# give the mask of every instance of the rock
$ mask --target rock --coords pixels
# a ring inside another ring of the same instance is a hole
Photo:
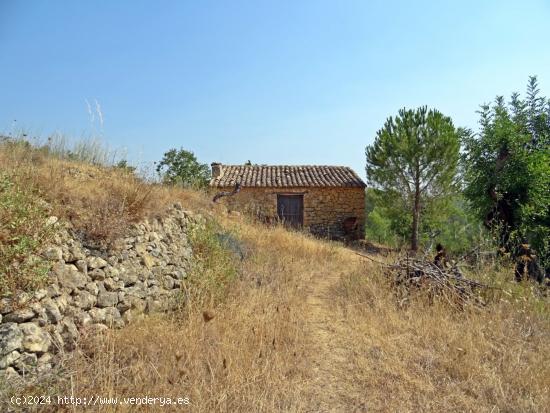
[[[120,273],[119,278],[124,284],[125,287],[135,285],[138,280],[138,276],[134,273],[126,272],[122,272],[124,273]]]
[[[100,281],[105,279],[105,273],[103,270],[99,269],[95,269],[88,273],[92,280],[96,281]]]
[[[106,316],[104,308],[93,308],[89,311],[89,315],[94,323],[103,323],[105,320],[105,316]]]
[[[73,290],[80,288],[84,288],[88,280],[86,276],[78,271],[78,270],[74,265],[70,264],[62,264],[58,265],[56,264],[53,269],[54,272],[57,277],[60,286]]]
[[[75,322],[80,326],[85,326],[92,323],[92,317],[86,312],[82,311],[76,315],[75,316]]]
[[[0,377],[3,377],[7,383],[8,382],[14,381],[21,378],[15,369],[11,367],[8,367],[8,368],[2,371],[0,371]]]
[[[115,256],[113,255],[108,257],[107,261],[109,265],[114,266],[118,263],[118,258]]]
[[[36,315],[36,317],[32,320],[37,324],[42,327],[47,325],[49,322],[46,312],[43,306],[42,302],[36,302],[32,304],[31,305],[31,309],[32,308]]]
[[[188,260],[192,258],[192,249],[190,248],[184,248],[182,252],[182,255],[184,260]]]
[[[156,278],[152,278],[148,280],[143,284],[147,287],[150,288],[158,285],[158,282]]]
[[[103,283],[104,286],[107,291],[116,291],[121,289],[124,287],[124,283],[116,281],[112,278],[106,278]]]
[[[15,350],[0,358],[0,369],[5,369],[13,364],[21,355],[19,352]]]
[[[73,245],[70,249],[69,247],[68,256],[66,262],[73,262],[84,261],[86,257],[85,256],[85,255],[81,249],[74,246]]]
[[[105,319],[104,321],[107,326],[114,327],[121,327],[125,324],[118,309],[113,307],[109,307],[104,309],[105,311]]]
[[[65,348],[69,350],[73,350],[79,337],[79,333],[77,328],[75,324],[71,319],[65,318],[62,322],[62,329],[61,334],[64,340],[65,344]]]
[[[20,350],[22,347],[23,333],[19,327],[16,323],[5,323],[0,325],[0,357],[8,354],[15,350]]]
[[[175,270],[169,274],[173,277],[173,278],[181,280],[186,278],[186,276],[187,276],[185,272],[181,270]]]
[[[120,239],[116,239],[111,245],[112,248],[110,249],[113,251],[120,252],[126,249],[127,249],[127,239],[118,238]],[[111,257],[109,257],[109,263]],[[117,261],[118,263],[118,258]]]
[[[123,303],[127,308],[132,310],[134,313],[139,314],[144,312],[146,308],[146,302],[143,300],[136,297],[130,296],[125,296],[123,302]]]
[[[21,330],[23,334],[22,347],[25,351],[36,353],[44,353],[49,349],[51,342],[48,334],[35,324],[33,323],[24,323],[19,325]]]
[[[115,306],[118,302],[118,294],[115,292],[100,292],[97,299],[97,306],[101,308]]]
[[[79,293],[75,296],[74,300],[74,304],[78,307],[82,309],[87,310],[91,309],[96,304],[97,300],[96,296],[87,291],[79,291]]]
[[[88,265],[85,259],[80,259],[75,262],[75,266],[77,267],[78,271],[82,273],[87,275],[88,273]]]
[[[55,302],[59,309],[61,313],[65,313],[66,310],[70,303],[71,303],[72,299],[69,295],[68,295],[64,293],[54,299]]]
[[[164,288],[169,289],[169,290],[174,288],[174,279],[168,276],[165,276],[163,280],[163,284]]]
[[[50,370],[52,367],[53,360],[53,356],[49,353],[44,354],[38,358],[37,363],[37,373],[41,373]]]
[[[94,323],[103,323],[109,326],[118,327],[123,326],[124,322],[117,308],[111,307],[99,309],[94,307],[89,313]]]
[[[108,328],[106,325],[98,323],[97,323],[89,325],[86,329],[86,333],[90,336],[96,336],[103,332],[107,330]]]
[[[45,314],[47,318],[51,323],[55,324],[59,322],[62,318],[62,316],[58,306],[53,300],[48,298],[48,299],[42,301],[42,304],[45,311]]]
[[[53,357],[51,353],[44,353],[43,355],[39,357],[37,361],[37,365],[39,366],[51,363],[53,359]]]
[[[51,216],[46,219],[46,225],[49,226],[53,226],[58,223],[59,220],[58,217],[54,216]]]
[[[124,322],[127,324],[131,323],[135,321],[144,317],[144,316],[143,312],[138,311],[135,309],[130,309],[124,313],[122,317]]]
[[[155,261],[154,260],[148,253],[144,253],[141,257],[141,263],[147,267],[149,269],[150,269],[155,265]]]
[[[36,368],[38,358],[36,354],[30,353],[23,353],[17,360],[13,365],[16,370],[22,374],[28,373]]]
[[[119,311],[122,315],[123,314],[131,308],[131,304],[126,301],[120,301],[120,297],[119,300],[119,302],[116,307]]]
[[[14,308],[12,299],[8,298],[3,298],[1,299],[0,300],[0,314],[4,315],[12,311],[13,311]]]
[[[22,323],[31,319],[35,316],[35,312],[30,308],[22,308],[24,309],[19,309],[5,315],[3,319],[4,319],[4,322],[9,322]]]
[[[117,268],[111,267],[109,267],[105,269],[106,276],[111,277],[116,279],[120,274],[120,272]]]
[[[127,288],[125,292],[127,296],[132,296],[143,299],[147,296],[147,294],[145,288],[141,285],[135,285],[135,286]]]
[[[25,305],[31,301],[32,295],[26,292],[21,292],[23,293],[18,294],[16,300],[18,306],[20,307]]]
[[[81,310],[80,308],[72,304],[74,304],[74,302],[73,300],[71,304],[72,305],[67,306],[64,313],[63,314],[65,318],[69,317],[70,318],[74,318]],[[70,297],[73,298],[75,297]]]
[[[97,284],[98,283],[92,282],[86,284],[86,291],[95,296],[97,296],[99,292],[99,288]]]
[[[53,298],[59,296],[61,293],[61,291],[59,287],[56,283],[51,283],[47,288],[47,293],[48,297]]]
[[[108,265],[107,261],[101,258],[102,257],[89,257],[88,260],[88,267],[91,269],[100,269],[104,268]]]
[[[148,238],[149,242],[156,242],[161,241],[162,238],[161,237],[157,232],[151,232]]]
[[[37,289],[34,294],[34,298],[39,301],[43,299],[44,297],[48,296],[48,292],[47,289]]]
[[[57,247],[50,247],[44,251],[44,258],[54,261],[59,261],[63,259],[63,253],[61,248]]]
[[[141,299],[131,295],[127,295],[123,292],[119,292],[119,302],[116,308],[122,313],[124,313],[130,309],[134,309],[139,313],[143,312],[145,308],[145,302]]]
[[[153,275],[151,271],[146,269],[146,268],[141,269],[143,270],[138,270],[138,280],[143,282],[144,281],[151,277]]]
[[[126,250],[124,251],[122,251],[118,257],[118,263],[122,263],[127,260],[129,259],[130,255],[128,251]]]
[[[163,310],[163,306],[161,302],[157,300],[149,299],[147,299],[146,304],[146,313],[149,313],[147,314],[162,312]]]

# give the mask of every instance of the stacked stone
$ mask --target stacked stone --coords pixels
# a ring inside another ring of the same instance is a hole
[[[340,237],[344,235],[343,227],[342,225],[344,220],[350,217],[357,217],[359,229],[361,233],[364,226],[365,218],[365,193],[363,188],[328,188],[326,189],[313,191],[309,197],[304,196],[304,224],[308,226],[311,232],[321,236]]]
[[[33,295],[21,294],[14,299],[6,298],[0,300],[0,376],[13,377],[50,369],[64,352],[72,350],[83,332],[90,334],[112,327],[118,328],[147,313],[169,310],[176,305],[181,286],[189,271],[192,252],[187,237],[189,223],[202,224],[202,218],[183,210],[180,204],[176,204],[161,218],[156,218],[133,226],[127,238],[119,239],[107,252],[87,248],[64,229],[59,230],[53,245],[42,254],[53,262],[47,287],[36,291]]]
[[[304,204],[304,227],[308,229],[313,233],[321,236],[338,237],[344,235],[342,225],[345,218],[354,217],[358,219],[359,232],[362,233],[365,221],[365,189],[357,187],[327,187],[323,188],[313,187],[306,187],[290,188],[282,191],[278,188],[251,187],[253,188],[242,188],[239,194],[232,197],[222,198],[222,202],[231,210],[238,210],[265,217],[271,217],[274,221],[277,216],[277,193],[288,194],[303,194]]]

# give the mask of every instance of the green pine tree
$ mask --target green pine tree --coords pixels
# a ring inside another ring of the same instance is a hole
[[[421,107],[415,110],[400,109],[398,116],[388,118],[383,128],[378,131],[374,143],[366,148],[366,170],[369,183],[391,204],[407,211],[411,221],[410,228],[411,250],[416,251],[419,246],[419,233],[421,214],[429,205],[455,192],[460,143],[459,132],[454,126],[450,118],[445,116],[436,110]]]

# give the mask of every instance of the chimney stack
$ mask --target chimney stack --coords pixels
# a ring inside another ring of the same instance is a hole
[[[211,162],[211,170],[212,178],[216,178],[220,177],[223,173],[223,166],[221,163],[217,162],[213,162],[212,164]]]

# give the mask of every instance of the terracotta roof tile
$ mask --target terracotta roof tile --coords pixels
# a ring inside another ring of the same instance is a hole
[[[342,166],[294,165],[221,165],[222,169],[222,175],[211,180],[210,185],[216,187],[231,187],[238,183],[245,187],[365,187],[364,183],[361,179],[351,168]]]

